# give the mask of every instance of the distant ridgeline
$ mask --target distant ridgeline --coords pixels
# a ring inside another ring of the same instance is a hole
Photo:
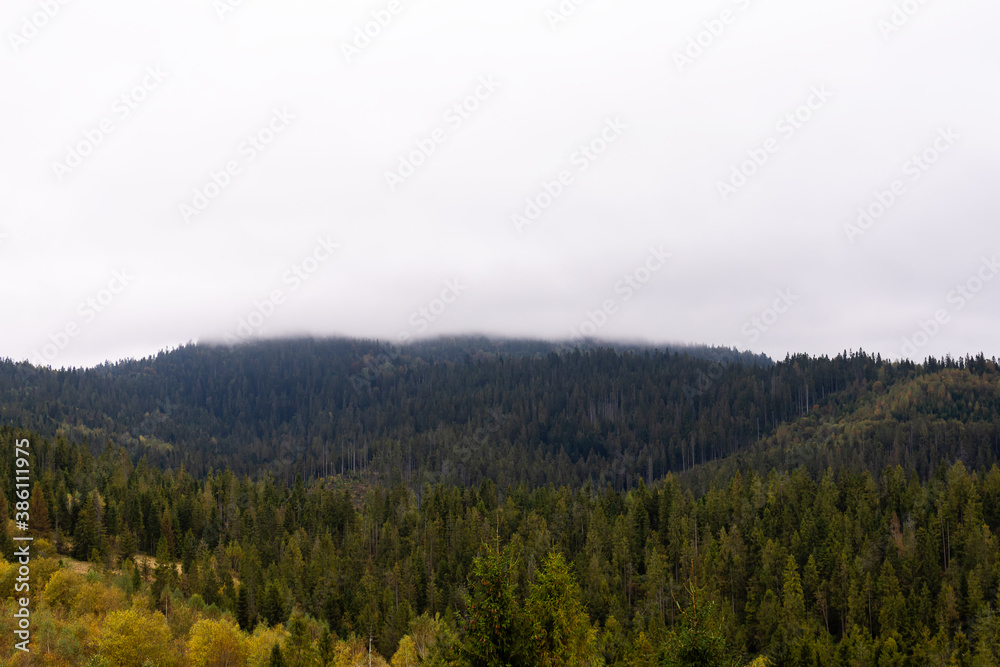
[[[990,666],[1000,664],[1000,378],[996,360],[974,358],[894,364],[860,353],[829,358],[790,357],[776,364],[763,357],[704,349],[669,351],[627,347],[568,350],[537,342],[461,339],[392,349],[366,341],[285,341],[231,348],[189,346],[145,360],[59,373],[0,361],[0,457],[15,462],[15,439],[31,440],[31,644],[45,664],[76,665],[415,665],[604,665],[608,667],[933,665]],[[0,664],[13,657],[14,584],[20,565],[0,560]],[[12,516],[13,475],[0,476],[0,516]],[[13,554],[11,534],[25,529],[0,521],[0,553]]]
[[[804,464],[812,473],[843,465],[876,471],[897,464],[927,479],[939,464],[959,461],[981,469],[1000,459],[1000,374],[996,360],[982,357],[890,363],[862,352],[815,358],[799,355],[774,363],[765,356],[712,348],[655,349],[639,346],[570,347],[541,342],[462,338],[441,339],[400,347],[365,340],[313,339],[262,342],[233,347],[190,345],[146,359],[82,369],[59,371],[0,361],[0,423],[87,445],[98,455],[110,441],[156,468],[183,468],[199,477],[224,467],[253,477],[270,472],[279,481],[350,473],[362,479],[419,488],[428,483],[476,485],[488,477],[499,486],[592,485],[628,491],[642,478],[648,485],[672,471],[706,488],[715,476],[730,476],[736,467],[791,469]]]

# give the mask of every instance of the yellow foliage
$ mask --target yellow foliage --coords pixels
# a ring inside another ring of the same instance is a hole
[[[78,614],[95,614],[101,616],[126,607],[126,598],[124,592],[117,588],[96,582],[84,582],[81,586],[71,605],[72,609]]]
[[[68,611],[72,602],[78,595],[85,581],[83,576],[69,569],[63,569],[53,574],[45,588],[42,597],[45,604],[51,608],[62,607],[64,611]]]
[[[159,612],[152,614],[144,613],[134,608],[110,613],[105,620],[103,629],[98,644],[98,655],[107,660],[112,667],[141,667],[147,659],[155,665],[168,665],[172,663],[171,638],[166,619]]]
[[[58,560],[50,558],[38,558],[33,556],[29,564],[30,570],[30,588],[29,595],[34,595],[36,591],[43,591],[49,579],[59,568]],[[19,564],[0,560],[0,599],[13,598],[16,592],[18,596],[24,595],[24,591],[15,592],[15,579],[18,575]]]
[[[7,599],[13,597],[15,579],[17,575],[17,566],[0,559],[0,599]]]
[[[36,555],[46,557],[58,555],[53,545],[49,540],[42,538],[36,538],[32,544],[32,552]]]
[[[43,591],[52,576],[61,569],[58,560],[53,558],[33,558],[31,563],[32,591]]]
[[[167,613],[168,623],[173,636],[178,637],[182,637],[188,635],[196,622],[202,618],[202,614],[191,605],[189,600],[187,604],[179,593],[170,598],[164,610]]]
[[[265,667],[269,664],[271,650],[275,643],[283,643],[285,637],[288,633],[280,625],[270,629],[262,624],[255,629],[254,633],[245,639],[245,651],[247,667]]]
[[[412,638],[408,634],[400,640],[398,649],[391,661],[391,667],[417,667],[419,660],[415,644]]]
[[[203,619],[194,624],[188,644],[188,664],[194,667],[244,667],[246,663],[246,650],[244,636],[236,624],[227,619],[219,620]]]
[[[333,663],[333,667],[350,667],[367,666],[369,662],[369,646],[367,641],[359,638],[353,638],[344,642],[337,642]],[[372,647],[370,659],[372,667],[389,667],[383,658]]]
[[[774,664],[765,656],[761,655],[749,663],[748,663],[747,667],[770,667]]]

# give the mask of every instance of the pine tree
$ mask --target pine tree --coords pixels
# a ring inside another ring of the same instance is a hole
[[[166,538],[162,536],[158,542],[156,558],[157,562],[153,577],[153,582],[151,588],[151,593],[154,601],[159,601],[164,591],[171,587],[176,587],[178,582],[178,578],[176,570],[170,559],[169,549]]]
[[[97,497],[95,493],[91,492],[87,496],[81,507],[74,531],[73,557],[79,560],[90,560],[93,550],[102,551],[102,532],[96,509]]]
[[[137,549],[135,536],[130,530],[125,530],[119,541],[119,558],[123,561],[134,558]]]
[[[261,613],[265,621],[271,626],[283,623],[286,618],[286,613],[284,607],[284,601],[280,591],[273,582],[269,582],[266,588]]]
[[[596,648],[596,632],[591,629],[590,622],[581,602],[581,592],[563,556],[557,552],[546,557],[526,604],[526,611],[533,624],[533,640],[538,649],[538,665],[565,666],[583,664],[589,661]]]
[[[272,648],[268,665],[271,667],[285,667],[286,664],[279,644],[275,643]]]
[[[318,656],[321,667],[326,667],[331,664],[334,656],[335,639],[329,627],[325,627],[323,632],[317,644]]]
[[[309,634],[307,624],[300,614],[295,614],[289,624],[289,635],[286,640],[285,649],[290,664],[295,666],[312,664],[314,655],[312,648],[312,639]]]
[[[805,614],[804,595],[801,580],[794,557],[788,556],[784,570],[782,594],[783,600],[783,625],[787,628],[801,626],[804,620]]]
[[[727,642],[727,634],[722,622],[721,611],[713,602],[709,601],[703,589],[692,583],[689,587],[691,606],[681,610],[681,617],[671,629],[661,650],[661,664],[665,667],[734,667],[739,664],[737,653]]]
[[[248,632],[252,630],[251,621],[249,617],[249,598],[246,586],[241,584],[238,589],[237,593],[236,614],[238,624],[242,630]]]
[[[41,533],[48,533],[52,527],[47,503],[46,502],[43,488],[39,482],[35,482],[31,496],[30,505],[30,521],[32,529]]]
[[[205,570],[202,580],[201,593],[205,603],[209,605],[218,604],[220,600],[219,591],[219,584],[214,567],[209,563]]]
[[[475,558],[469,577],[469,591],[468,601],[469,617],[466,629],[466,638],[461,648],[462,658],[472,667],[505,667],[536,664],[530,623],[517,602],[512,573],[514,561],[510,546],[499,552],[491,547],[486,555]]]

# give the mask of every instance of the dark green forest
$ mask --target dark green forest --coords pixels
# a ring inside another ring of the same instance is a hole
[[[190,345],[152,358],[83,370],[53,370],[0,362],[0,453],[12,459],[14,439],[31,439],[34,458],[33,529],[52,543],[53,556],[92,562],[104,586],[145,602],[144,613],[162,615],[176,649],[161,664],[243,664],[348,665],[370,645],[373,657],[399,665],[957,665],[1000,665],[1000,367],[986,357],[891,363],[861,352],[781,360],[712,349],[563,348],[541,343],[459,339],[395,349],[364,341],[285,341],[226,348]],[[232,662],[202,660],[206,625],[177,623],[178,609],[191,607],[241,638]],[[107,629],[98,643],[50,649],[53,664],[133,664],[115,652]],[[90,603],[68,601],[60,586],[42,602],[58,628],[95,613]],[[280,631],[263,663],[247,647],[275,627]],[[13,498],[9,478],[0,480],[6,504]],[[6,526],[3,552],[12,552]]]

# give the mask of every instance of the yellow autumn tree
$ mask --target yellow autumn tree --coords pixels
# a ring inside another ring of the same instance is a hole
[[[274,645],[283,643],[287,633],[282,626],[270,628],[261,623],[255,628],[254,633],[245,639],[245,647],[246,663],[248,667],[264,667],[268,665],[271,651]]]
[[[376,667],[387,667],[388,663],[370,646],[369,642],[357,637],[353,637],[345,641],[338,642],[333,663],[334,667],[354,667],[361,665]]]
[[[419,659],[414,641],[408,634],[400,640],[398,648],[391,661],[391,667],[417,667],[419,664]]]
[[[244,637],[235,623],[226,619],[219,620],[203,619],[192,626],[187,652],[188,664],[194,667],[246,667],[246,649]]]
[[[50,579],[44,590],[42,597],[46,605],[52,608],[59,608],[66,612],[70,609],[71,603],[78,595],[85,581],[83,576],[69,569],[64,569],[55,573]]]
[[[105,585],[99,582],[84,581],[80,586],[70,606],[78,614],[93,614],[100,616],[122,609],[126,606],[126,596],[119,588]]]
[[[107,615],[98,643],[98,655],[106,660],[111,667],[141,667],[148,661],[156,665],[168,665],[172,663],[171,636],[165,616],[158,612],[152,614],[133,608],[114,612]]]

